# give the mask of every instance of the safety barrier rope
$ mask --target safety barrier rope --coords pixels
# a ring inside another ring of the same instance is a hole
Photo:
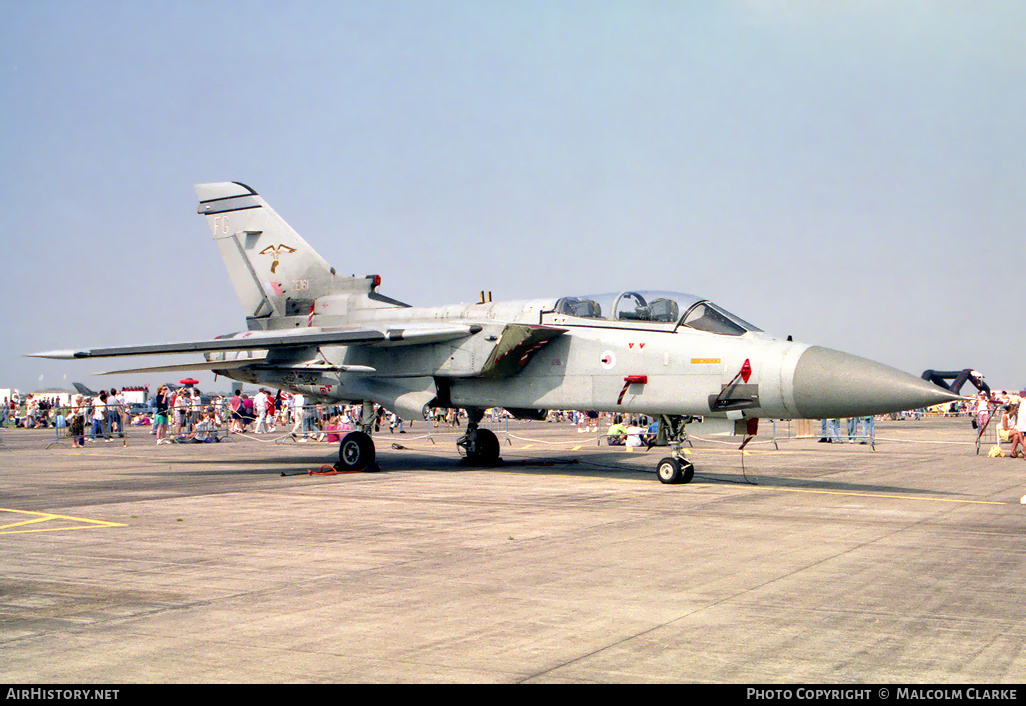
[[[899,438],[895,437],[876,436],[872,438],[878,443],[884,441],[894,443],[923,444],[960,444],[975,445],[976,441],[949,441]],[[782,437],[776,439],[780,442],[798,440],[804,440],[817,439],[817,435],[802,435],[804,436]],[[847,437],[840,442],[834,442],[841,444],[848,444]],[[854,437],[857,439],[863,439],[868,437]]]

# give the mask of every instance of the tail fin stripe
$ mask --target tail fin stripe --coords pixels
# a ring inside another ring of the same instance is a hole
[[[248,195],[217,199],[200,203],[197,208],[197,213],[205,215],[256,208],[260,208],[262,204],[253,196]]]

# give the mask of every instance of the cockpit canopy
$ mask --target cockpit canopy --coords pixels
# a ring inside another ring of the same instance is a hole
[[[685,327],[718,334],[739,336],[749,331],[761,331],[758,328],[708,301],[686,293],[654,291],[627,291],[620,293],[564,297],[556,302],[554,314],[583,319],[620,321],[651,325],[659,324]]]

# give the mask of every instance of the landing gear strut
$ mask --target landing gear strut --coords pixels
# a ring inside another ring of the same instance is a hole
[[[466,454],[461,463],[476,465],[495,465],[499,463],[500,444],[495,434],[487,429],[480,429],[479,425],[484,415],[484,410],[477,408],[467,408],[468,422],[466,433],[456,442],[458,447]]]
[[[675,415],[661,415],[658,430],[658,442],[662,442],[669,446],[671,455],[659,461],[656,468],[657,475],[662,483],[667,484],[689,483],[693,479],[694,473],[694,465],[683,455],[683,447],[688,441],[686,429],[686,424],[693,421],[693,417],[687,417]]]

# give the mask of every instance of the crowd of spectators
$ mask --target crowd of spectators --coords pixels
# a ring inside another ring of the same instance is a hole
[[[55,396],[28,395],[20,403],[5,399],[0,404],[0,426],[30,429],[45,428],[66,428],[74,446],[84,446],[87,441],[109,441],[124,437],[124,426],[148,426],[157,443],[210,442],[219,440],[229,433],[244,434],[265,434],[285,432],[301,442],[314,441],[339,442],[343,433],[356,429],[362,418],[362,405],[343,405],[309,404],[302,393],[274,392],[261,388],[252,396],[237,389],[230,398],[219,395],[205,398],[195,387],[172,388],[163,384],[147,405],[126,405],[124,396],[115,389],[102,391],[94,396],[72,395],[66,405]],[[396,414],[375,405],[373,426],[377,432],[384,426],[394,433],[406,433],[403,420]],[[454,424],[460,419],[460,414],[454,410],[447,411]],[[439,411],[439,420],[444,419],[446,413]]]
[[[362,409],[361,405],[340,405],[308,404],[303,393],[289,393],[279,390],[274,393],[262,387],[253,396],[237,388],[231,397],[216,396],[205,405],[198,390],[184,388],[174,392],[164,385],[152,400],[153,416],[151,433],[156,436],[156,444],[186,441],[217,441],[226,434],[250,434],[259,435],[285,432],[300,442],[317,441],[340,441],[340,433],[355,429]]]
[[[241,434],[249,433],[258,434],[277,433],[281,428],[301,442],[314,441],[338,442],[341,438],[340,433],[355,430],[362,418],[362,405],[343,405],[309,404],[301,392],[289,393],[279,390],[273,394],[265,388],[261,388],[253,396],[238,390],[224,403],[225,415],[231,432]]]
[[[30,394],[25,397],[24,401],[20,404],[5,398],[0,409],[0,425],[12,424],[17,428],[47,428],[59,425],[57,419],[61,414],[62,407],[59,397],[51,395],[36,395]]]

